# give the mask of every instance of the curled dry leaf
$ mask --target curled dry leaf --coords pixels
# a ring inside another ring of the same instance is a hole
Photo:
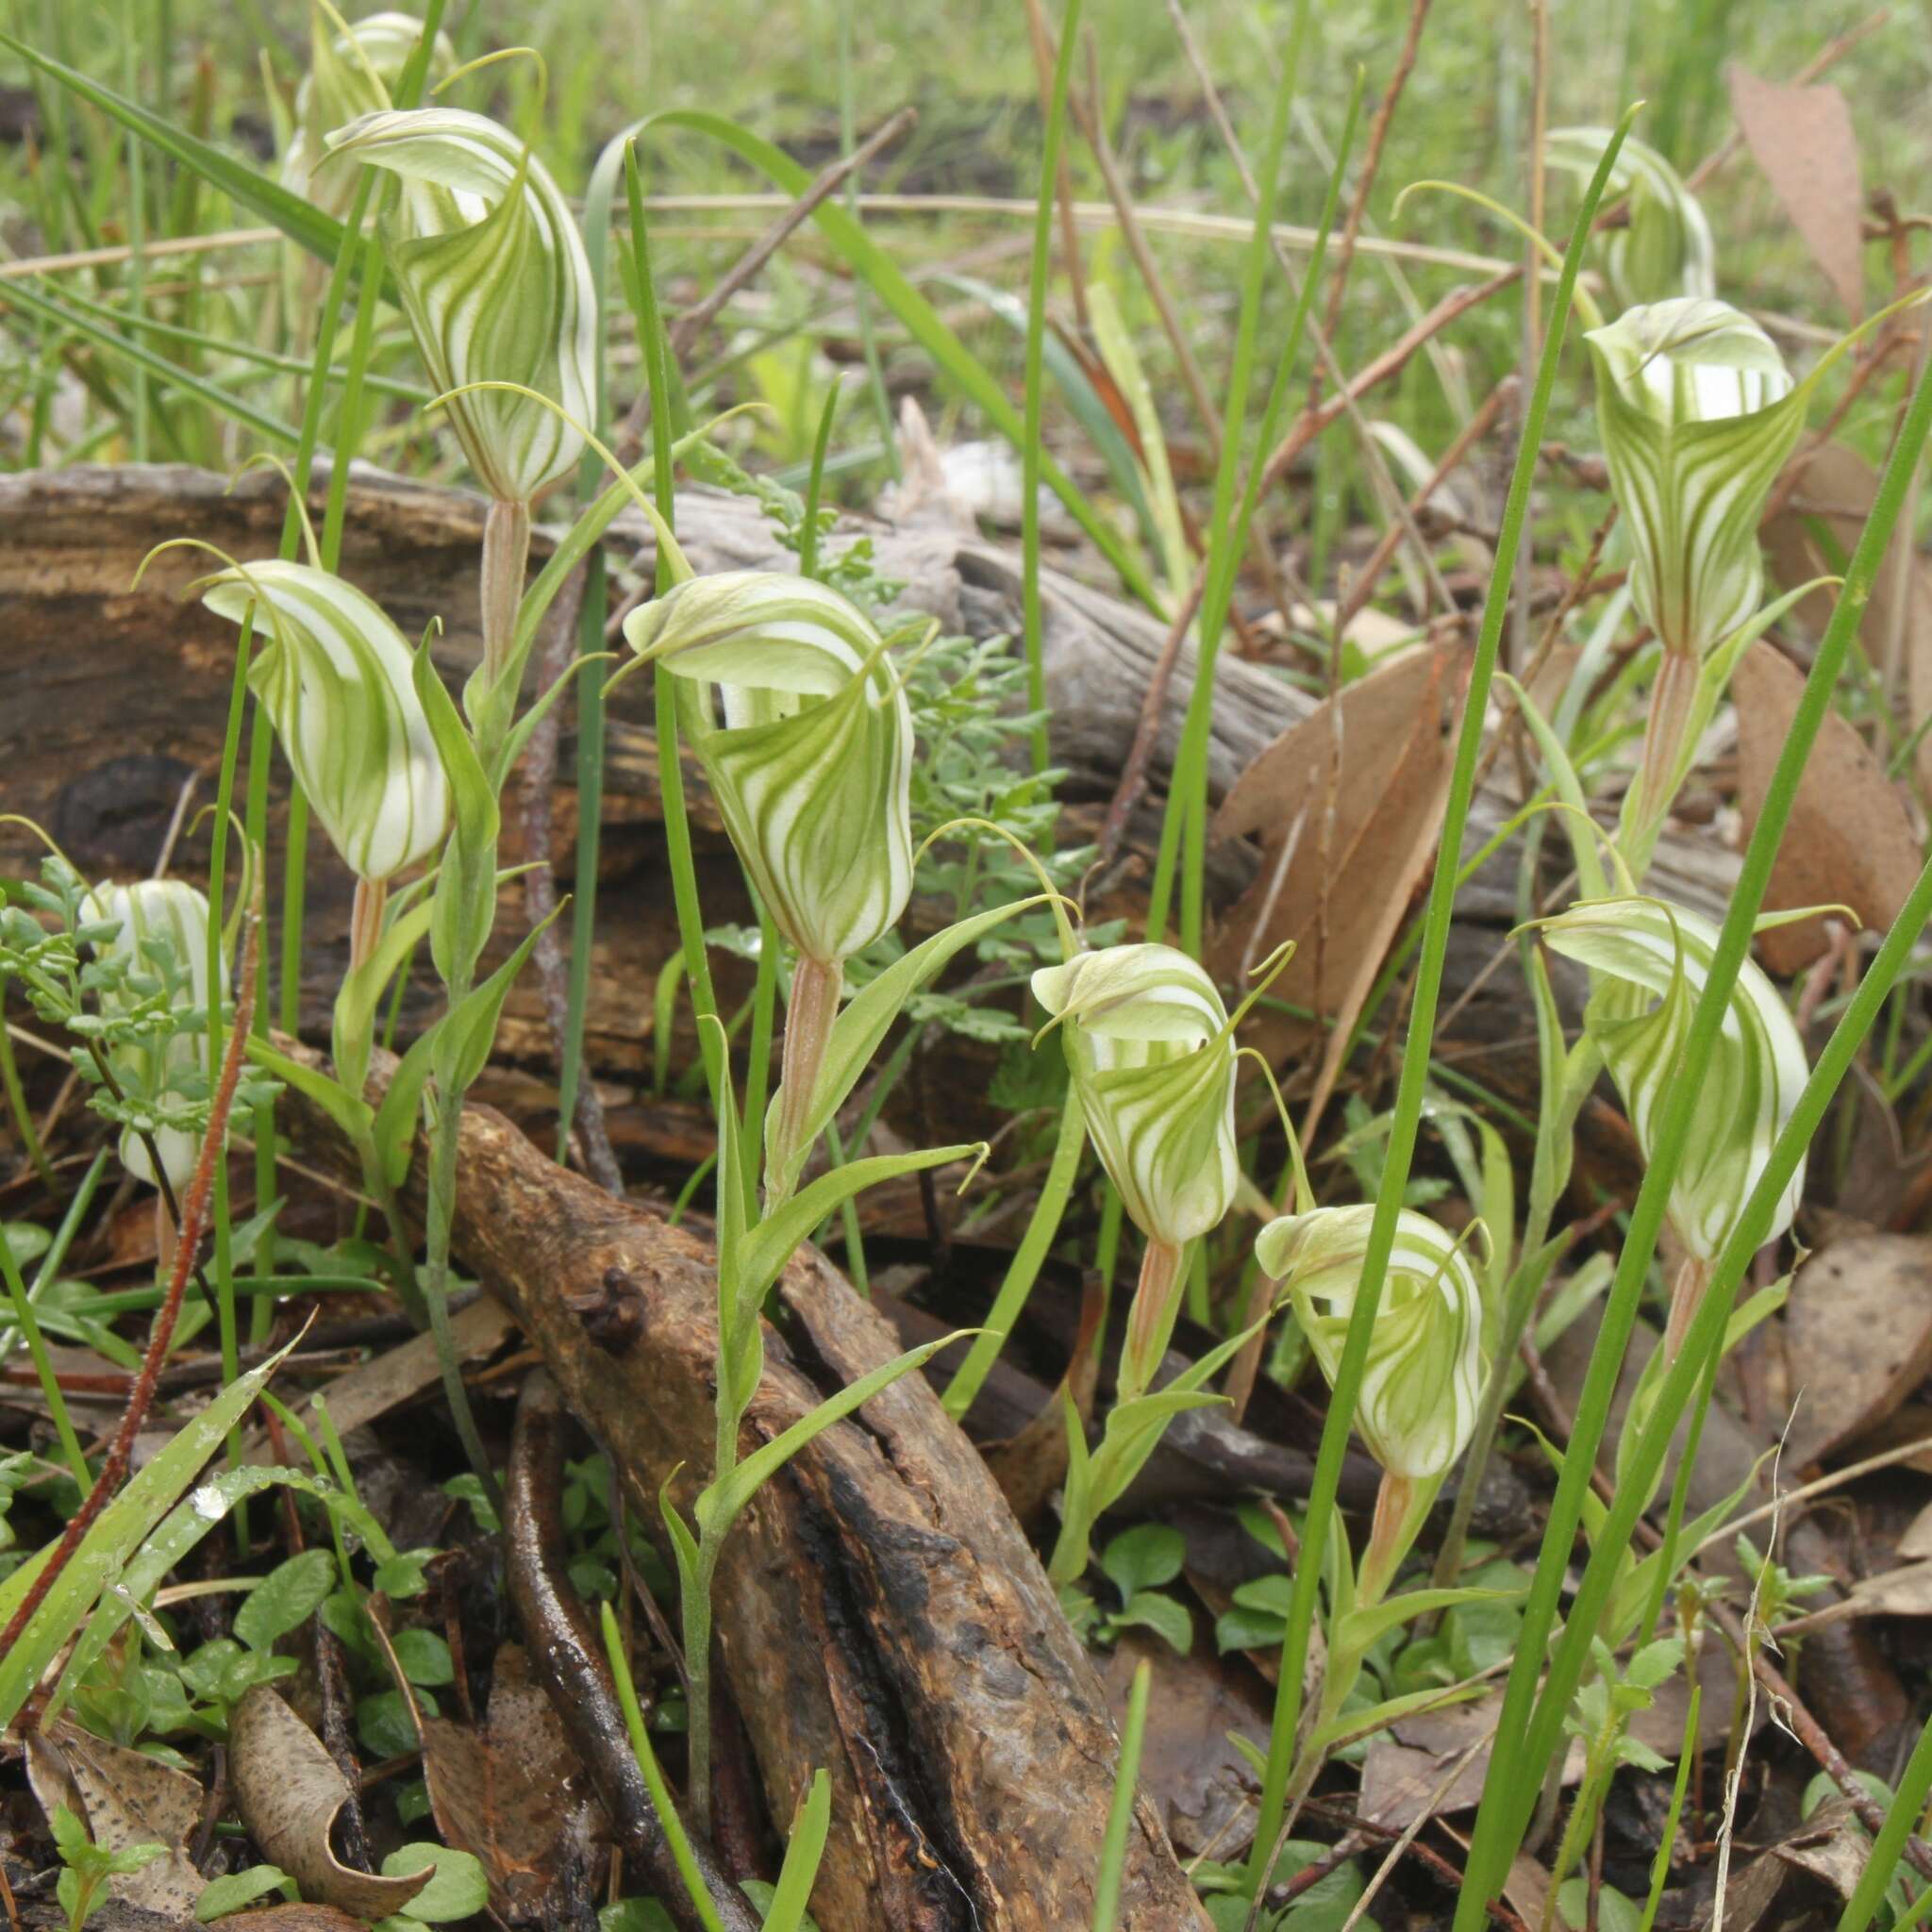
[[[114,1851],[158,1842],[168,1852],[134,1872],[115,1874],[108,1883],[111,1898],[141,1909],[177,1917],[191,1913],[205,1882],[187,1857],[185,1846],[198,1824],[204,1793],[195,1779],[143,1754],[100,1739],[62,1718],[26,1738],[26,1768],[31,1788],[48,1820],[62,1804],[83,1822],[95,1844]]]
[[[1211,943],[1209,966],[1224,983],[1244,981],[1248,970],[1287,941],[1296,942],[1296,955],[1273,988],[1275,997],[1334,1019],[1327,1058],[1338,1066],[1355,1019],[1432,856],[1446,798],[1451,755],[1442,725],[1455,683],[1448,656],[1420,646],[1397,657],[1323,704],[1264,748],[1232,787],[1214,823],[1219,839],[1256,835],[1262,848],[1262,864],[1253,886],[1231,910]],[[1279,1060],[1307,1031],[1270,1008],[1255,1014],[1248,1036],[1271,1060]],[[1332,1080],[1335,1067],[1324,1063],[1311,1117]]]
[[[1802,1374],[1797,1409],[1788,1441],[1787,1466],[1801,1469],[1863,1436],[1900,1407],[1932,1370],[1932,1241],[1917,1236],[1873,1234],[1835,1241],[1811,1255],[1793,1278],[1784,1318],[1787,1355]]]
[[[1848,1800],[1837,1795],[1819,1807],[1796,1832],[1771,1849],[1771,1856],[1827,1886],[1841,1899],[1849,1898],[1863,1874],[1870,1849],[1870,1839],[1858,1823]]]
[[[349,1793],[346,1780],[318,1738],[267,1685],[256,1685],[237,1704],[230,1722],[230,1766],[238,1811],[263,1856],[293,1877],[304,1893],[368,1922],[400,1912],[429,1880],[430,1871],[401,1877],[381,1877],[355,1871],[338,1861],[330,1845],[331,1825]]]
[[[421,1718],[426,1787],[436,1823],[447,1843],[473,1854],[484,1867],[494,1910],[512,1923],[539,1922],[557,1868],[557,1854],[571,1813],[586,1799],[587,1781],[547,1696],[531,1679],[526,1654],[518,1644],[499,1648],[485,1723],[480,1732],[448,1719]]]
[[[1868,927],[1888,928],[1917,881],[1923,860],[1905,801],[1854,725],[1837,709],[1828,710],[1804,774],[1764,901],[1767,911],[1840,903],[1849,907]],[[1757,821],[1805,687],[1805,675],[1769,641],[1760,640],[1746,652],[1732,679],[1740,739],[1739,799],[1747,834]],[[1768,966],[1776,973],[1792,974],[1821,957],[1828,945],[1824,916],[1764,931],[1757,943]]]
[[[1734,111],[1748,146],[1811,254],[1852,319],[1861,316],[1863,302],[1863,196],[1857,140],[1847,101],[1835,84],[1793,85],[1763,80],[1733,64],[1727,75]]]

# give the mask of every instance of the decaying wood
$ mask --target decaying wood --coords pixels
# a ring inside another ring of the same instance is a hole
[[[1100,1682],[983,1461],[920,1376],[911,1375],[820,1437],[760,1491],[732,1532],[718,1576],[718,1656],[750,1738],[772,1812],[785,1820],[817,1767],[831,1774],[835,1816],[812,1910],[824,1932],[1058,1932],[1087,1922],[1119,1748]],[[537,1344],[568,1406],[605,1445],[643,1521],[654,1522],[663,1482],[688,1510],[709,1458],[715,1330],[714,1255],[704,1241],[558,1168],[494,1110],[474,1106],[465,1113],[456,1213],[456,1249]],[[805,1250],[776,1287],[765,1376],[744,1424],[746,1453],[899,1350],[893,1330],[820,1256]],[[1141,1802],[1129,1843],[1119,1923],[1125,1932],[1176,1932],[1207,1923],[1150,1805]],[[330,1123],[291,1092],[290,1131],[310,1159],[348,1164]],[[614,1299],[624,1319],[594,1319]]]
[[[0,659],[0,808],[39,820],[89,875],[138,876],[150,871],[187,780],[199,776],[197,808],[212,798],[234,668],[235,630],[181,595],[206,560],[181,550],[159,556],[135,588],[136,572],[154,543],[192,534],[241,558],[272,555],[280,534],[284,484],[258,471],[235,483],[188,467],[123,465],[0,476],[0,595],[8,645]],[[601,832],[601,882],[585,1044],[620,1152],[687,1164],[687,1127],[641,1085],[652,1057],[650,986],[676,942],[645,679],[632,679],[611,701]],[[1069,837],[1092,839],[1120,777],[1168,631],[1156,617],[1050,569],[1045,575],[1043,645],[1056,760],[1068,769]],[[439,618],[438,663],[455,683],[479,651],[475,575],[486,505],[470,493],[408,482],[358,466],[348,491],[342,569],[414,637]],[[896,525],[852,519],[844,529],[870,538],[883,572],[904,584],[903,604],[976,639],[1020,631],[1021,578],[1017,555],[942,518],[912,515]],[[1507,846],[1465,889],[1445,985],[1456,1025],[1437,1047],[1445,1063],[1479,1054],[1485,1084],[1505,1095],[1534,1090],[1534,1034],[1509,974],[1464,1007],[1459,995],[1493,958],[1495,933],[1516,924],[1516,852]],[[1261,667],[1223,652],[1208,760],[1209,793],[1220,801],[1265,746],[1308,714],[1308,699]],[[351,880],[318,839],[310,846],[300,1024],[318,1038],[347,957]],[[754,504],[691,490],[677,500],[679,535],[698,570],[795,566]],[[488,1092],[532,1114],[553,1108],[551,1034],[535,974],[510,995]],[[1713,841],[1665,841],[1651,878],[1657,891],[1707,911],[1723,906],[1736,859]],[[696,771],[686,772],[708,918],[746,917],[741,879]],[[1144,802],[1111,866],[1089,887],[1096,916],[1134,915],[1145,891],[1159,797]],[[1210,856],[1209,900],[1223,911],[1255,882],[1257,854],[1246,841],[1228,841]],[[1157,793],[1170,769],[1195,654],[1183,646],[1147,773]],[[648,530],[628,515],[612,526],[612,565],[644,584],[655,562]],[[21,827],[0,825],[0,868],[18,874],[38,864],[40,849]],[[555,792],[553,860],[569,866],[576,801],[567,782]],[[1484,840],[1518,801],[1497,788],[1477,798],[1469,841]],[[438,1010],[425,968],[404,999],[404,1037]],[[525,929],[516,887],[499,921],[499,954]],[[278,769],[272,786],[270,849],[279,846],[287,787]],[[206,861],[206,826],[177,856],[184,870]],[[965,1111],[946,1128],[962,1138],[997,1124]],[[565,728],[558,770],[575,772],[575,733]],[[984,1091],[984,1077],[947,1080],[956,1096]],[[504,856],[513,862],[523,814],[512,813]],[[725,997],[737,997],[734,961],[719,960]],[[533,548],[540,560],[552,540],[540,528]]]

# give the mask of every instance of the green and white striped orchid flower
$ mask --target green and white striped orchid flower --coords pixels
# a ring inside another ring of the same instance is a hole
[[[1146,1245],[1117,1374],[1117,1404],[1123,1408],[1147,1391],[1167,1345],[1178,1311],[1188,1243],[1216,1227],[1231,1207],[1239,1178],[1234,1125],[1236,1058],[1232,1025],[1212,978],[1186,954],[1158,943],[1132,943],[1089,953],[1032,974],[1032,991],[1061,1031],[1071,1075],[1094,1149]]]
[[[1033,993],[1059,1025],[1093,1143],[1131,1221],[1152,1241],[1179,1247],[1218,1226],[1232,1203],[1239,1176],[1234,1130],[1235,1053],[1228,1016],[1211,977],[1187,955],[1163,944],[1131,943],[1079,955],[1065,964],[1039,969],[1032,975]]]
[[[293,129],[280,166],[281,185],[340,217],[353,199],[350,171],[325,168],[326,135],[361,115],[390,108],[391,91],[422,40],[423,22],[409,14],[391,10],[376,12],[350,25],[345,32],[331,32],[318,9],[312,45],[310,72],[301,81],[294,100]],[[431,53],[426,79],[432,87],[455,69],[455,53],[447,35],[439,32]]]
[[[909,784],[914,735],[909,707],[878,629],[848,600],[818,581],[774,572],[747,571],[688,578],[625,618],[624,635],[641,659],[658,662],[675,679],[680,727],[702,764],[732,842],[774,925],[797,955],[787,1008],[781,1078],[766,1137],[771,1203],[788,1192],[816,1134],[808,1128],[822,1065],[839,1016],[844,961],[896,925],[910,894],[913,870]]]
[[[205,1008],[208,1005],[208,902],[193,885],[174,878],[150,878],[125,885],[104,881],[89,895],[84,911],[89,922],[118,923],[119,932],[101,949],[107,958],[134,961],[137,974],[149,974],[156,969],[147,946],[162,941],[173,954],[173,971],[186,975],[185,1005]],[[110,1054],[118,1077],[131,1092],[153,1093],[162,1091],[173,1078],[200,1071],[202,1038],[176,1031],[148,1043],[117,1042]],[[180,1128],[158,1124],[152,1137],[168,1182],[178,1196],[192,1173],[199,1150],[198,1137]],[[149,1186],[160,1185],[147,1148],[133,1127],[124,1127],[119,1145],[121,1162],[133,1178]],[[132,989],[102,991],[103,1007],[130,1006],[136,994]],[[228,991],[225,956],[220,957],[223,999]]]
[[[1669,652],[1701,661],[1754,614],[1760,601],[1763,570],[1757,528],[1766,497],[1803,426],[1803,401],[1776,346],[1756,323],[1722,302],[1683,297],[1634,308],[1586,336],[1596,366],[1599,419],[1613,491],[1628,526],[1633,552],[1631,589],[1636,605]]]
[[[849,600],[817,581],[774,572],[745,571],[690,578],[625,618],[625,638],[641,658],[661,663],[679,680],[680,720],[708,779],[729,835],[776,927],[805,960],[831,967],[873,943],[899,921],[912,888],[912,846],[909,791],[914,733],[908,703],[877,629]]]
[[[1623,1100],[1641,1148],[1648,1158],[1695,1007],[1707,982],[1719,936],[1715,925],[1696,912],[1649,897],[1631,896],[1582,901],[1540,926],[1546,945],[1590,968],[1593,987],[1585,1016]],[[1792,1112],[1809,1071],[1795,1024],[1771,979],[1747,957],[1726,1007],[1715,1053],[1695,1095],[1693,1124],[1670,1201],[1670,1224],[1690,1257],[1706,1267],[1717,1258],[1769,1158],[1773,1143]],[[1789,1228],[1803,1192],[1806,1165],[1800,1160],[1781,1198],[1766,1239],[1775,1239]]]
[[[1710,227],[1699,202],[1669,161],[1656,150],[1626,133],[1607,185],[1607,199],[1622,199],[1626,205],[1626,220],[1600,230],[1591,240],[1607,291],[1616,308],[1679,297],[1710,298],[1716,295],[1715,253]],[[1614,130],[1599,127],[1573,127],[1551,132],[1544,153],[1549,163],[1587,177],[1593,173]]]
[[[502,389],[470,390],[446,406],[467,458],[485,490],[499,503],[526,505],[575,464],[594,406],[596,291],[575,220],[548,171],[510,132],[481,115],[448,108],[369,112],[325,137],[329,151],[394,173],[402,181],[401,200],[385,228],[389,253],[418,347],[436,385],[446,393],[481,382],[519,384],[555,401],[558,410]]]
[[[342,859],[362,884],[375,889],[434,853],[449,824],[451,805],[444,767],[413,681],[411,651],[393,624],[374,601],[334,574],[294,561],[270,560],[229,567],[198,585],[207,607],[240,625],[253,619],[261,637],[248,673],[249,685],[268,713],[310,808]],[[376,935],[360,930],[368,920],[380,921],[381,893],[358,896],[356,958],[362,958]]]
[[[1387,1473],[1411,1483],[1439,1483],[1460,1457],[1474,1429],[1486,1369],[1482,1341],[1482,1293],[1464,1244],[1424,1213],[1402,1209],[1371,1341],[1354,1424]],[[1339,1371],[1375,1210],[1367,1204],[1313,1209],[1278,1218],[1257,1235],[1254,1253],[1264,1274],[1284,1284],[1316,1360],[1331,1384]]]
[[[1770,489],[1800,435],[1809,383],[1795,386],[1775,345],[1755,323],[1722,302],[1683,297],[1631,309],[1587,337],[1596,367],[1599,420],[1612,489],[1631,550],[1631,597],[1663,646],[1647,716],[1641,765],[1624,803],[1623,842],[1640,874],[1692,751],[1699,722],[1715,699],[1706,675],[1722,679],[1723,652],[1760,613],[1763,584],[1758,525]]]

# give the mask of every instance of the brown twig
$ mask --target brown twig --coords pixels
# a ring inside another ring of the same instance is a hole
[[[1405,1835],[1399,1828],[1364,1818],[1324,1801],[1310,1798],[1304,1801],[1303,1809],[1306,1814],[1348,1828],[1383,1842],[1395,1842]],[[1451,1890],[1459,1894],[1465,1874],[1438,1850],[1414,1839],[1407,1849]],[[1491,1917],[1508,1932],[1528,1932],[1519,1916],[1502,1901],[1492,1901],[1488,1908]]]
[[[250,914],[239,976],[236,1007],[210,1109],[209,1122],[182,1207],[178,1243],[165,1295],[155,1315],[142,1365],[99,1475],[66,1525],[52,1556],[34,1579],[0,1635],[0,1656],[10,1652],[87,1534],[119,1489],[129,1469],[134,1443],[153,1404],[159,1373],[173,1340],[186,1289],[207,1226],[216,1163],[224,1158],[226,1132],[253,1013],[256,981],[257,923]],[[38,1725],[38,1707],[31,1704],[21,1714],[20,1724],[29,1731]]]
[[[558,905],[551,858],[553,831],[552,798],[560,738],[559,711],[554,706],[531,734],[522,771],[522,809],[525,856],[532,863],[523,879],[525,915],[532,927],[541,927],[534,951],[548,1027],[560,1070],[563,1063],[569,1021],[568,969],[555,925],[547,924]],[[625,1184],[606,1126],[601,1098],[588,1069],[580,1068],[575,1099],[573,1126],[588,1174],[605,1191],[621,1196]],[[572,667],[584,580],[580,571],[572,573],[552,609],[538,661],[539,691],[546,691]]]
[[[681,359],[729,299],[757,275],[786,240],[851,175],[917,124],[917,109],[908,107],[900,109],[849,154],[829,163],[702,300],[671,325],[669,340],[673,355]]]
[[[1087,39],[1089,87],[1084,100],[1076,91],[1072,102],[1074,114],[1093,156],[1109,201],[1117,213],[1122,236],[1152,301],[1213,455],[1218,459],[1223,425],[1205,376],[1153,255],[1106,125],[1102,106],[1097,41],[1090,28]]]
[[[1313,408],[1303,408],[1265,461],[1263,488],[1276,483],[1303,452],[1355,402],[1399,373],[1422,347],[1462,315],[1522,279],[1523,268],[1514,265],[1479,284],[1466,285],[1449,292],[1389,347],[1360,370],[1339,394]]]
[[[14,1892],[6,1871],[4,1856],[0,1856],[0,1907],[4,1907],[9,1932],[23,1932],[23,1924]]]
[[[582,1604],[567,1581],[565,1541],[558,1504],[566,1450],[567,1411],[551,1377],[538,1371],[527,1377],[518,1406],[504,1489],[504,1536],[508,1590],[536,1674],[562,1722],[609,1816],[626,1862],[635,1865],[683,1932],[703,1932],[704,1923],[689,1899],[635,1757],[606,1661]],[[708,1842],[693,1837],[692,1849],[725,1932],[757,1932],[758,1924],[741,1892],[725,1879]]]
[[[228,1790],[227,1754],[223,1743],[211,1745],[208,1784],[194,1835],[189,1848],[189,1861],[199,1872],[205,1872],[218,1824],[227,1807]]]
[[[1426,481],[1407,501],[1410,518],[1416,516],[1474,447],[1493,427],[1499,414],[1520,390],[1520,377],[1512,371],[1493,389],[1452,442]],[[1366,607],[1406,531],[1401,521],[1389,524],[1338,607],[1334,628],[1338,638],[1345,637],[1351,624]]]
[[[1792,1732],[1821,1769],[1830,1776],[1868,1831],[1875,1835],[1884,1823],[1885,1807],[1873,1798],[1840,1751],[1762,1646],[1747,1647],[1745,1629],[1734,1611],[1719,1601],[1707,1599],[1706,1609],[1741,1655],[1752,1655],[1756,1679],[1777,1707]],[[1902,1854],[1922,1877],[1932,1879],[1932,1853],[1919,1837],[1911,1834],[1907,1840]]]
[[[1105,865],[1116,852],[1132,813],[1146,788],[1150,762],[1158,739],[1182,642],[1199,608],[1205,591],[1205,568],[1197,575],[1186,599],[1174,614],[1150,678],[1134,736],[1098,840],[1098,862]]]
[[[1071,288],[1075,317],[1083,333],[1090,328],[1070,169],[1064,148],[1058,158],[1055,188],[1058,217],[1061,231],[1061,255]],[[1024,0],[1041,104],[1042,137],[1049,124],[1058,51],[1056,36],[1047,21],[1040,0]]]
[[[1412,0],[1407,30],[1389,81],[1373,118],[1361,169],[1335,247],[1331,283],[1321,329],[1323,340],[1331,343],[1337,331],[1362,224],[1395,112],[1417,58],[1419,43],[1432,0]],[[1322,371],[1318,369],[1310,384],[1308,400],[1311,407],[1319,402]]]

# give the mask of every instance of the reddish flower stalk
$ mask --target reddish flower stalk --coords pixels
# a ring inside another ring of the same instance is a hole
[[[150,1409],[208,1222],[215,1163],[221,1158],[252,1018],[255,990],[256,921],[250,917],[238,983],[237,1004],[202,1147],[181,1208],[178,1241],[165,1294],[153,1319],[146,1353],[117,1432],[96,1480],[67,1524],[52,1557],[21,1601],[0,1637],[0,1657],[8,1653],[126,1475],[135,1441]],[[30,1731],[38,1724],[38,1706],[31,1704],[21,1713],[20,1727]]]

